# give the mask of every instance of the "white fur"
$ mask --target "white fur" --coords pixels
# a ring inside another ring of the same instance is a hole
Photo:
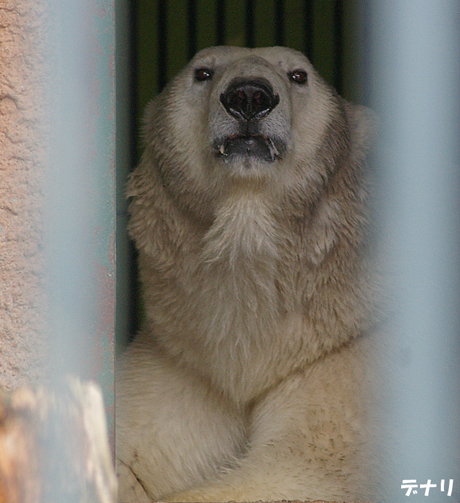
[[[168,501],[359,500],[372,499],[378,460],[371,446],[377,425],[371,421],[376,342],[371,335],[375,298],[370,262],[364,253],[366,218],[366,185],[361,168],[368,149],[369,112],[342,100],[320,77],[302,54],[285,48],[245,49],[218,47],[201,51],[148,108],[146,119],[146,151],[129,184],[132,216],[130,230],[138,248],[146,309],[146,324],[119,364],[117,379],[117,451],[120,479],[120,501]],[[218,98],[235,78],[265,78],[279,97],[279,104],[257,124],[261,134],[277,138],[285,148],[272,163],[250,156],[225,159],[213,145],[218,138],[236,134],[241,124],[227,113]],[[309,82],[302,86],[289,80],[289,71],[305,69]],[[211,68],[214,73],[210,81],[194,81],[195,68]]]

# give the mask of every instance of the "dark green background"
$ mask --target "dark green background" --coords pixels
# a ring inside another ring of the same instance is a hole
[[[306,4],[305,0],[285,0],[284,7],[285,45],[301,51],[305,52],[307,37],[312,36],[312,60],[318,71],[346,97],[355,100],[360,98],[359,45],[360,22],[356,1],[328,0],[311,1],[313,16],[313,33],[309,34],[305,33]],[[136,0],[134,9],[135,29],[136,85],[136,100],[135,104],[137,123],[147,102],[159,91],[160,82],[158,72],[159,49],[158,44],[159,4],[158,0]],[[166,80],[170,80],[187,62],[189,58],[187,23],[187,0],[168,0],[166,11],[168,65],[166,69]],[[275,29],[276,21],[274,0],[256,0],[254,4],[255,22],[255,30],[254,37],[256,46],[269,46],[275,44]],[[218,0],[197,0],[197,8],[196,25],[198,50],[216,44],[217,36],[215,23]],[[245,0],[227,0],[226,6],[225,45],[245,46]],[[342,27],[339,47],[336,38],[336,13],[337,3],[342,11]]]

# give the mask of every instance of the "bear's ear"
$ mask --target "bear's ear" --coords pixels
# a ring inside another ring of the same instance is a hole
[[[330,181],[329,189],[315,207],[308,231],[306,244],[307,258],[315,266],[319,266],[324,259],[345,233],[350,238],[354,235],[354,239],[359,239],[354,230],[354,226],[361,228],[366,226],[365,210],[364,205],[367,198],[367,183],[362,168],[363,163],[374,143],[377,135],[379,123],[378,117],[372,110],[367,107],[346,102],[345,107],[347,115],[350,138],[350,149],[347,161]],[[345,187],[353,187],[353,190],[337,190],[338,185]],[[354,222],[353,226],[349,222]]]

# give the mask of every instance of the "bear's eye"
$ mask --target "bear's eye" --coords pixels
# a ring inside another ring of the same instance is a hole
[[[211,69],[207,68],[199,68],[195,70],[194,77],[196,81],[200,82],[208,80],[211,80],[213,75],[213,71]]]
[[[301,69],[297,69],[293,71],[288,73],[288,77],[294,82],[298,84],[302,84],[302,85],[307,83],[307,72]]]

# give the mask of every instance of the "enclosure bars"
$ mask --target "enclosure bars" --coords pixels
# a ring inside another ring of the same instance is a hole
[[[314,17],[313,0],[305,0],[304,30],[305,34],[305,46],[304,50],[305,54],[314,65],[313,52],[314,28]]]
[[[168,13],[171,1],[166,0],[158,0],[158,23],[157,27],[158,65],[158,91],[161,91],[167,82],[168,58]],[[335,0],[334,7],[336,59],[337,63],[335,85],[340,91],[342,86],[342,58],[341,53],[343,9],[341,0]],[[187,0],[186,4],[187,14],[187,50],[189,60],[193,57],[199,48],[197,44],[197,0]],[[304,13],[304,52],[313,62],[314,7],[314,0],[305,0],[303,9]],[[274,0],[274,34],[273,45],[283,46],[285,42],[285,2],[281,0]],[[245,20],[245,47],[255,47],[255,0],[245,0],[245,10],[241,14]],[[227,42],[225,25],[228,1],[222,0],[216,3],[215,19],[216,25],[216,36],[215,45],[225,45]]]
[[[370,27],[373,65],[371,69],[373,104],[381,118],[377,171],[379,198],[378,213],[381,217],[391,295],[389,331],[392,357],[383,366],[396,370],[383,375],[383,388],[391,390],[386,410],[392,412],[392,419],[387,425],[387,449],[393,473],[382,471],[379,475],[390,494],[389,501],[457,501],[460,490],[459,421],[460,401],[460,273],[460,158],[459,153],[460,83],[460,3],[448,0],[425,0],[417,3],[417,10],[406,0],[389,2],[372,2],[367,21]],[[448,495],[448,485],[452,479],[454,495]]]
[[[115,46],[113,0],[50,0],[49,54],[47,79],[50,83],[47,110],[51,127],[48,149],[50,165],[46,168],[44,189],[46,202],[43,210],[46,264],[50,351],[49,382],[56,386],[64,382],[67,374],[97,381],[103,391],[109,426],[113,440],[114,386],[113,372],[115,301],[115,87],[113,66]],[[63,450],[61,445],[50,445],[50,455],[43,462],[49,466],[60,466],[59,457]],[[64,503],[68,500],[66,494],[54,494],[52,501]],[[50,472],[50,488],[59,474]]]
[[[137,60],[134,53],[136,36],[137,36],[133,4],[134,0],[117,0],[115,4],[116,12],[116,42],[115,61],[116,93],[118,97],[116,109],[116,269],[116,349],[121,352],[139,329],[139,319],[137,308],[139,302],[137,280],[137,252],[132,241],[128,238],[128,202],[126,196],[126,181],[129,174],[137,162],[137,148],[138,132],[136,126],[136,114]]]
[[[157,39],[158,51],[159,55],[158,62],[158,82],[159,90],[163,89],[167,82],[167,63],[168,59],[167,42],[167,22],[168,0],[158,0],[158,24],[157,31],[158,35]]]
[[[284,46],[285,42],[285,5],[284,0],[276,0],[275,3],[275,44],[279,46]]]
[[[343,16],[343,5],[342,1],[336,1],[334,8],[334,41],[335,63],[334,82],[334,86],[340,96],[343,94]]]

